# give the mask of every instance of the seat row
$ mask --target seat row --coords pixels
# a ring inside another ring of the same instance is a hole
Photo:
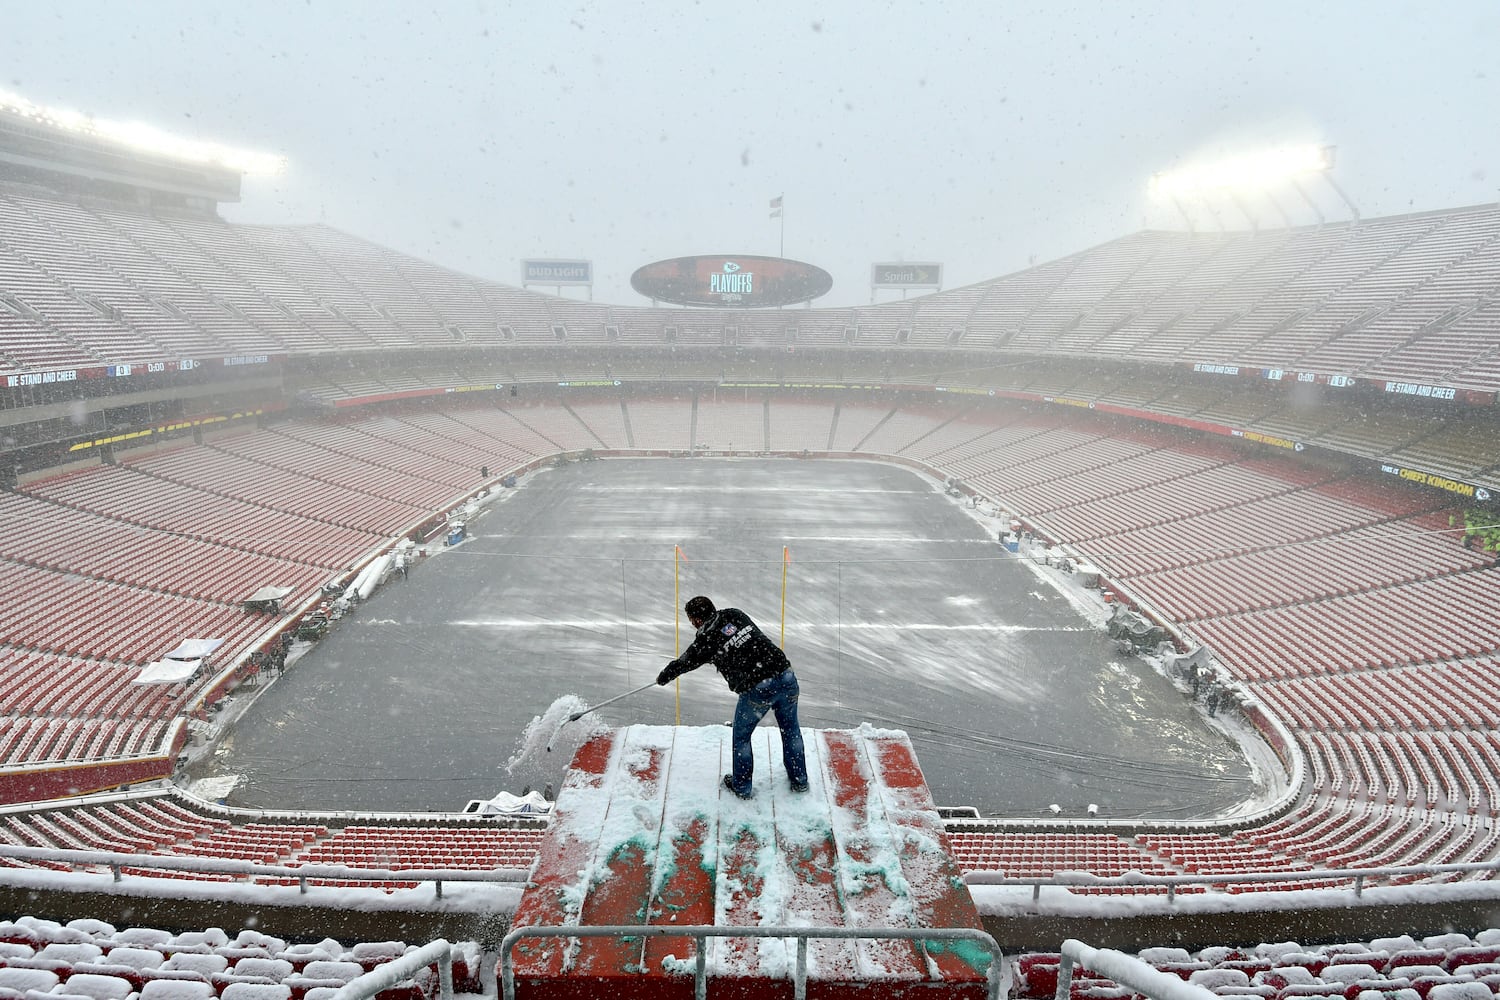
[[[84,762],[143,756],[160,756],[169,752],[172,719],[168,718],[125,720],[89,718],[0,718],[0,766],[13,767],[47,764]]]
[[[302,592],[323,582],[327,571],[308,564],[145,528],[19,493],[0,494],[0,557],[51,569],[209,600],[235,602],[267,582],[298,587]]]
[[[1457,932],[1417,939],[1407,934],[1360,942],[1305,947],[1295,941],[1265,942],[1245,949],[1218,945],[1193,952],[1178,947],[1148,947],[1133,956],[1152,968],[1224,997],[1254,997],[1277,1000],[1299,997],[1335,997],[1351,1000],[1382,997],[1407,1000],[1482,1000],[1500,991],[1500,931],[1490,929],[1471,937]],[[1061,954],[1030,952],[1011,958],[1012,996],[1025,1000],[1049,1000],[1058,994]],[[1073,969],[1070,996],[1095,1000],[1125,1000],[1134,994],[1097,972],[1083,967]]]
[[[1247,679],[1264,680],[1482,657],[1500,648],[1500,622],[1487,612],[1500,598],[1500,573],[1491,567],[1356,594],[1191,622],[1185,630],[1232,661]]]
[[[0,569],[16,588],[8,617],[0,623],[0,644],[68,654],[84,659],[104,659],[143,664],[174,648],[181,639],[193,637],[225,639],[221,654],[226,659],[241,651],[267,626],[263,617],[247,616],[238,605],[228,605],[70,575],[0,559]]]
[[[1303,729],[1380,729],[1468,727],[1482,729],[1500,715],[1500,696],[1493,670],[1479,667],[1480,660],[1463,660],[1455,662],[1402,667],[1373,673],[1354,671],[1332,676],[1312,676],[1265,682],[1258,690],[1260,697]]]
[[[1487,567],[1494,561],[1486,554],[1454,545],[1456,533],[1446,530],[1447,515],[1437,513],[1273,548],[1213,559],[1178,569],[1129,577],[1132,588],[1151,595],[1152,603],[1175,620],[1184,621],[1353,594],[1362,591]]]
[[[65,924],[24,916],[14,921],[0,921],[0,990],[26,995],[26,991],[88,997],[92,1000],[207,1000],[213,996],[233,1000],[319,1000],[358,977],[408,953],[414,947],[400,941],[372,941],[347,945],[333,938],[296,943],[247,929],[232,938],[219,928],[174,933],[149,927],[117,928],[99,920],[75,920]],[[454,992],[480,993],[484,955],[473,941],[454,944],[451,951]],[[434,966],[377,995],[384,1000],[421,1000],[437,993],[437,970]]]
[[[26,488],[28,493],[124,522],[195,538],[207,539],[233,548],[263,553],[329,569],[341,568],[379,543],[383,535],[337,525],[148,476],[124,466],[99,466],[33,483]]]
[[[387,534],[406,523],[418,520],[432,511],[420,506],[370,495],[207,446],[195,446],[130,460],[129,467],[165,481],[260,506],[289,512],[311,520],[376,534]]]
[[[442,868],[480,871],[498,868],[529,867],[543,838],[545,823],[535,821],[521,828],[487,825],[437,827],[355,826],[331,829],[325,825],[291,822],[238,822],[201,812],[164,791],[117,799],[48,807],[8,814],[0,826],[0,836],[28,846],[232,859],[288,865],[337,864],[379,868]],[[204,878],[237,880],[243,876],[203,874]],[[184,872],[168,877],[197,878],[199,873]],[[141,869],[140,874],[159,875],[152,870]]]

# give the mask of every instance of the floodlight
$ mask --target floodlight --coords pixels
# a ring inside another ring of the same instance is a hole
[[[1155,174],[1151,182],[1152,193],[1159,197],[1174,198],[1218,191],[1257,192],[1310,173],[1325,173],[1333,167],[1335,146],[1304,145],[1281,147],[1200,164],[1193,164],[1171,171]]]
[[[236,149],[221,145],[173,136],[154,127],[140,123],[101,120],[77,111],[44,107],[12,93],[0,91],[0,110],[23,116],[54,128],[94,136],[150,154],[165,156],[189,162],[216,165],[248,174],[279,174],[285,171],[286,161],[283,156]]]

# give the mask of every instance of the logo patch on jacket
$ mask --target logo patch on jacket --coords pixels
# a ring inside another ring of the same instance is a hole
[[[733,636],[738,630],[737,626],[731,623],[725,625],[721,630],[721,634],[728,636]]]

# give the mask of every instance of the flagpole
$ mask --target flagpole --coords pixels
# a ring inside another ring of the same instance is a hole
[[[778,256],[784,258],[784,205],[783,200],[785,195],[780,195],[770,200],[771,217],[780,220],[780,238]]]
[[[674,656],[681,656],[680,629],[681,612],[680,591],[680,570],[681,552],[680,545],[674,545]],[[674,685],[675,725],[681,726],[680,697],[680,676]]]
[[[785,638],[787,576],[789,565],[789,547],[784,545],[783,554],[783,566],[781,594],[781,626],[780,645],[784,650]]]

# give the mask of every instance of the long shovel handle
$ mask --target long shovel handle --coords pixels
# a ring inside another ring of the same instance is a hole
[[[584,715],[656,686],[656,682],[653,680],[645,685],[592,706],[569,716],[567,721],[575,722]]]

